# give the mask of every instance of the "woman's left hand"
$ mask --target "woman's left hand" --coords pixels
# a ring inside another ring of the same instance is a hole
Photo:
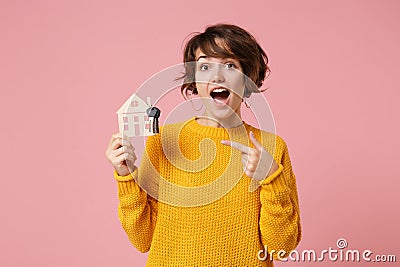
[[[256,180],[262,180],[269,176],[278,170],[278,165],[270,153],[265,150],[265,149],[259,142],[255,137],[252,131],[250,131],[249,137],[255,148],[252,148],[239,143],[227,140],[222,140],[221,143],[225,145],[228,145],[242,152],[242,162],[244,166],[244,171],[247,176]]]

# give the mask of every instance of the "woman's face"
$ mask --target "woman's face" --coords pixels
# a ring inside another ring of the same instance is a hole
[[[196,73],[195,71],[196,87],[198,92],[198,96],[202,98],[204,104],[206,109],[206,115],[220,121],[225,121],[238,116],[240,117],[240,108],[245,87],[244,76],[240,63],[237,59],[223,58],[215,58],[207,56],[199,49],[196,52]]]

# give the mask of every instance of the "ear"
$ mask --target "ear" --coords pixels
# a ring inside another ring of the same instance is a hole
[[[193,84],[195,83],[191,84],[184,89],[183,89],[182,93],[185,99],[187,100],[191,98],[191,96],[197,94],[197,89],[195,88],[195,84]]]

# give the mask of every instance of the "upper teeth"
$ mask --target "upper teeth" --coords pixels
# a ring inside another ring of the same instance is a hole
[[[219,93],[224,91],[228,91],[226,89],[220,88],[216,88],[218,89],[214,89],[213,92]]]

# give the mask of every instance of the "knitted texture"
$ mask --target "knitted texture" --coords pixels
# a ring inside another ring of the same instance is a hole
[[[149,137],[146,143],[146,150],[141,159],[140,165],[131,175],[121,176],[114,172],[118,185],[118,194],[120,202],[118,209],[119,219],[131,242],[141,252],[149,252],[147,266],[273,266],[273,260],[258,260],[258,252],[266,246],[269,252],[283,250],[289,252],[295,248],[300,241],[301,231],[298,200],[295,177],[292,169],[287,146],[283,139],[277,135],[257,129],[245,123],[240,127],[230,129],[218,128],[201,125],[193,118],[188,121],[161,127],[160,134]],[[261,182],[255,191],[249,190],[251,184],[256,182],[244,174],[241,159],[241,152],[228,146],[221,144],[221,140],[230,140],[238,141],[248,146],[253,147],[247,136],[250,130],[272,156],[279,165],[279,169]],[[177,186],[191,189],[196,188],[196,191],[184,191],[176,189]],[[172,187],[165,186],[165,181],[176,186]],[[216,187],[206,187],[214,184]]]

